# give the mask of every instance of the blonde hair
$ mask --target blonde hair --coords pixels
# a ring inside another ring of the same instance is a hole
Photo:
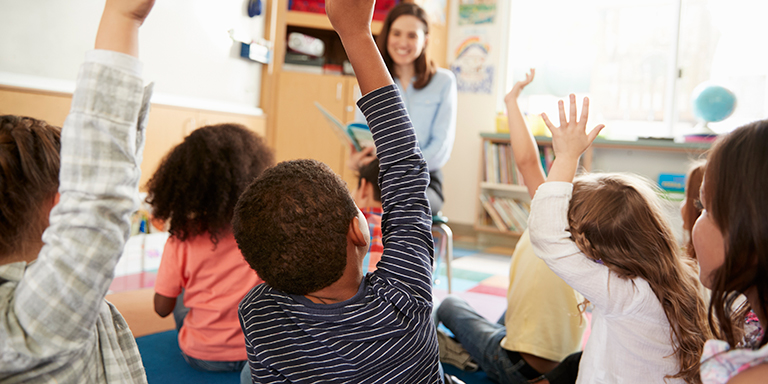
[[[659,200],[649,182],[638,177],[622,174],[590,174],[576,178],[568,215],[571,235],[578,248],[589,257],[602,263],[622,278],[629,279],[639,277],[647,281],[660,302],[670,325],[671,330],[670,339],[681,371],[669,378],[681,378],[688,383],[700,383],[699,362],[705,342],[710,336],[706,320],[706,308],[698,289],[699,283],[694,262],[681,256],[670,225],[663,216]]]

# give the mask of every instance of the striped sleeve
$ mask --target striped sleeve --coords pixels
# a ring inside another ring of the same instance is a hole
[[[416,296],[431,302],[431,278],[433,251],[433,245],[431,231],[431,216],[426,194],[429,177],[426,163],[419,148],[413,126],[403,103],[397,87],[393,84],[368,93],[358,101],[358,106],[365,116],[372,132],[380,164],[379,182],[382,192],[383,214],[382,218],[383,254],[376,271],[381,275],[393,277],[412,288]]]

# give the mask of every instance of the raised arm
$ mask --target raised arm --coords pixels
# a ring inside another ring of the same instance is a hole
[[[539,186],[545,181],[546,177],[540,161],[539,151],[535,139],[526,124],[517,101],[520,94],[525,87],[533,81],[535,74],[535,69],[531,69],[524,80],[515,83],[513,87],[504,99],[507,110],[510,141],[514,157],[515,164],[521,173],[531,198],[533,198]]]
[[[374,0],[327,0],[326,9],[332,24],[340,36],[354,69],[364,96],[358,101],[358,105],[364,114],[372,132],[380,164],[379,182],[381,187],[383,211],[382,228],[384,251],[376,273],[388,275],[410,286],[415,295],[431,305],[431,272],[432,254],[431,217],[426,193],[429,177],[426,164],[417,143],[415,133],[399,93],[386,68],[370,32],[370,25],[373,9]]]
[[[43,235],[44,245],[36,262],[30,265],[16,289],[13,306],[15,317],[7,312],[7,326],[23,330],[25,339],[8,339],[20,353],[36,356],[50,356],[72,346],[91,341],[95,322],[114,273],[114,269],[130,231],[130,216],[138,207],[138,185],[144,133],[142,127],[148,111],[148,96],[144,91],[140,75],[141,65],[135,57],[137,51],[136,32],[153,5],[153,0],[107,0],[96,43],[97,50],[88,53],[79,75],[70,113],[63,126],[61,144],[60,201],[50,214],[50,225]]]
[[[569,118],[566,118],[563,100],[559,100],[559,108],[560,126],[556,127],[548,118],[546,114],[541,115],[552,134],[555,157],[547,181],[557,181],[572,182],[578,166],[578,159],[587,149],[605,126],[600,124],[587,133],[586,128],[589,111],[589,99],[585,97],[583,101],[582,113],[578,121],[577,117],[576,98],[574,94],[569,95],[570,103],[570,109]]]

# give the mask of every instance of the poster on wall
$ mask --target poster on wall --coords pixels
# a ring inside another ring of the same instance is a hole
[[[459,8],[458,25],[468,25],[491,24],[494,22],[496,14],[496,0],[459,0]]]
[[[426,10],[431,19],[430,22],[445,25],[446,23],[446,17],[445,12],[447,3],[445,2],[448,0],[423,0],[417,3]]]
[[[491,94],[494,75],[494,66],[490,64],[490,60],[489,56],[490,46],[481,36],[476,35],[472,35],[463,40],[456,48],[454,52],[455,59],[451,65],[451,69],[455,75],[457,80],[457,88],[459,92],[470,93]]]

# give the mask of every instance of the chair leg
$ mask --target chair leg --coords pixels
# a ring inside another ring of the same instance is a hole
[[[451,229],[446,224],[442,223],[441,224],[433,225],[432,230],[440,235],[441,239],[440,240],[439,253],[436,258],[440,255],[444,257],[446,265],[446,272],[448,283],[448,294],[452,293],[452,275],[451,262],[453,258],[453,237]]]

